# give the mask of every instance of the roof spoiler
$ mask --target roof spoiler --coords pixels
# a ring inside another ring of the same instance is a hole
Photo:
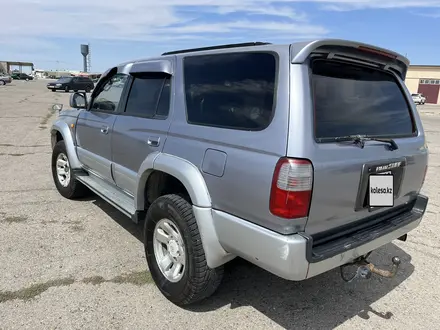
[[[393,51],[368,44],[348,40],[336,39],[322,39],[309,42],[303,42],[291,44],[291,61],[294,65],[303,63],[313,54],[323,54],[330,58],[340,59],[371,64],[382,68],[386,70],[391,69],[396,73],[404,80],[410,63],[408,59],[402,55]]]

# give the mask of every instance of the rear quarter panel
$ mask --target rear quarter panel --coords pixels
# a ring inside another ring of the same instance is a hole
[[[174,114],[167,141],[164,148],[164,152],[184,158],[196,165],[201,172],[206,182],[210,195],[213,208],[222,211],[282,233],[289,233],[300,230],[305,224],[300,221],[290,221],[273,216],[269,210],[269,202],[272,178],[275,166],[279,158],[286,155],[289,105],[289,56],[288,47],[272,47],[279,55],[276,94],[276,103],[275,114],[270,125],[262,131],[253,132],[187,124],[184,85],[184,81],[182,73],[183,58],[177,58],[175,81],[177,87],[175,91]]]

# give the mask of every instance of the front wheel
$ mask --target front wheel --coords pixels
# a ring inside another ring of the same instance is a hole
[[[158,288],[167,299],[179,306],[188,305],[202,300],[212,295],[220,284],[223,276],[224,266],[212,269],[207,266],[206,259],[195,217],[190,203],[180,196],[172,194],[159,197],[149,207],[145,223],[144,236],[144,243],[147,261],[151,275]]]
[[[0,81],[0,86],[7,84],[6,83],[5,81],[1,80]]]
[[[57,189],[60,194],[64,197],[68,199],[72,199],[86,196],[89,192],[88,188],[78,181],[72,173],[64,141],[61,140],[54,146],[52,154],[52,161],[51,163],[53,179],[55,183]]]
[[[67,86],[66,85],[65,90],[66,93],[70,91],[69,87]]]

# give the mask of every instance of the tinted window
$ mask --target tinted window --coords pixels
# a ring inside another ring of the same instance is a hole
[[[184,63],[185,86],[187,113],[187,118],[189,123],[227,128],[249,130],[260,130],[266,128],[271,121],[274,105],[274,97],[276,70],[276,60],[273,54],[265,53],[230,53],[217,55],[194,56],[185,58]]]
[[[118,74],[114,76],[102,86],[93,101],[92,109],[108,111],[115,111],[118,107],[121,97],[124,85],[127,80],[127,76],[123,74]]]
[[[64,77],[59,79],[58,78],[57,83],[67,83],[71,81],[72,79],[73,78]]]
[[[146,117],[153,117],[157,115],[163,116],[167,116],[169,111],[169,105],[170,95],[169,91],[170,87],[170,82],[169,78],[161,77],[154,77],[146,75],[144,76],[138,76],[134,79],[128,98],[126,108],[126,113]]]
[[[403,135],[411,135],[414,131],[410,110],[403,93],[393,76],[381,71],[353,65],[318,60],[312,64],[315,111],[315,133],[317,138],[327,138],[360,134],[380,136]]]

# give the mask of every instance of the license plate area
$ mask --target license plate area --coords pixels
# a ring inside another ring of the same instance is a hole
[[[387,175],[393,177],[393,200],[399,197],[400,189],[404,176],[406,164],[406,158],[399,158],[397,159],[393,159],[386,162],[381,161],[381,162],[368,163],[363,165],[355,208],[355,211],[359,211],[365,209],[372,211],[386,206],[370,206],[370,176]]]

